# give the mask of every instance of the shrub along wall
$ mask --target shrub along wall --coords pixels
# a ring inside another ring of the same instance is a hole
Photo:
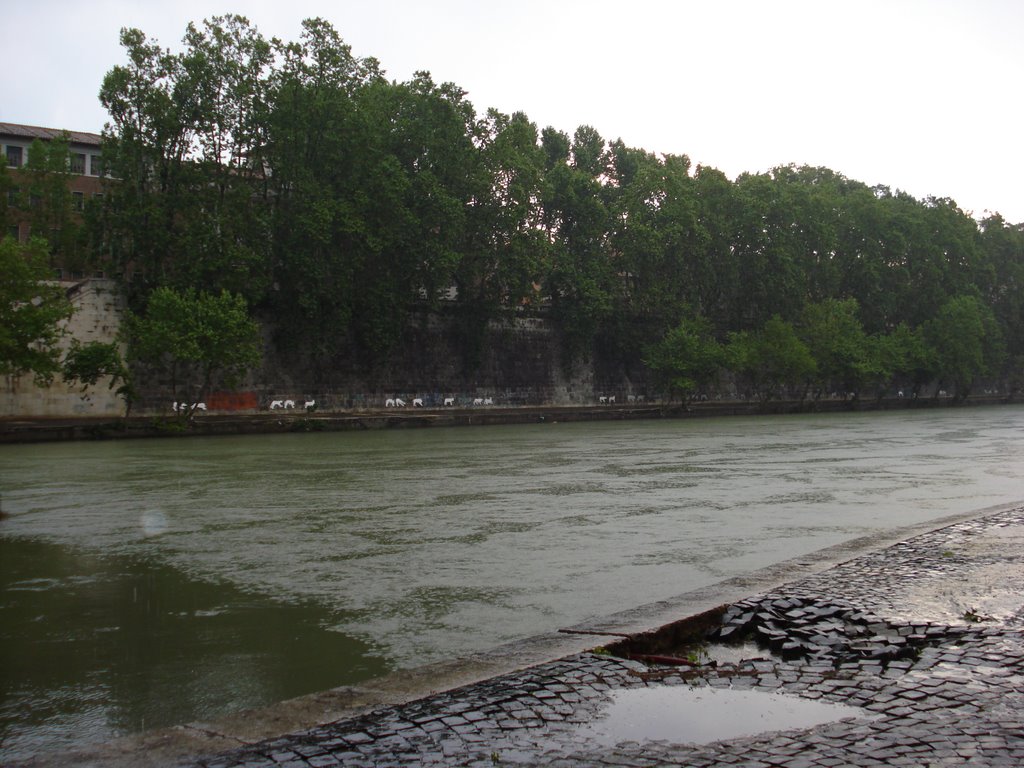
[[[84,392],[79,386],[69,386],[57,376],[52,384],[46,387],[36,386],[31,375],[17,377],[0,377],[0,417],[43,417],[52,418],[90,416],[114,416],[123,413],[124,405],[108,385],[108,380],[102,379],[93,387],[88,387]],[[74,309],[72,316],[64,325],[67,332],[65,349],[74,338],[81,342],[110,342],[116,340],[121,324],[123,305],[117,283],[106,279],[91,279],[66,285],[68,297]]]

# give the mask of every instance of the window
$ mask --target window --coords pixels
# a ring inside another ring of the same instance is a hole
[[[10,227],[8,234],[16,241],[20,241],[19,232],[19,228],[16,224]]]
[[[72,204],[73,210],[80,212],[84,211],[84,206],[85,196],[83,192],[77,191],[72,191]]]
[[[18,146],[7,145],[6,150],[7,163],[9,167],[18,168],[22,166],[24,153],[22,147]]]
[[[90,155],[90,168],[89,173],[93,176],[102,176],[101,160],[101,156],[93,154],[94,155]]]
[[[70,169],[71,173],[80,174],[84,174],[85,172],[86,157],[84,153],[70,153]]]
[[[12,207],[17,207],[19,203],[20,191],[20,187],[12,187],[8,189],[7,196],[7,204]]]

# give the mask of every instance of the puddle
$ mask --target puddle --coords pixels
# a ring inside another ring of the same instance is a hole
[[[613,691],[611,704],[598,714],[598,718],[579,730],[578,737],[600,746],[611,746],[624,741],[664,740],[673,743],[704,743],[755,735],[764,732],[807,728],[848,718],[874,716],[860,708],[759,691],[661,686]]]
[[[745,661],[756,660],[764,660],[778,658],[769,650],[761,647],[755,642],[749,641],[737,644],[715,643],[702,647],[697,652],[697,658],[702,663],[715,662],[719,665],[728,664],[737,665]]]

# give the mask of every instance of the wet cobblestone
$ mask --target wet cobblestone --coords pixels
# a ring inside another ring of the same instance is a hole
[[[1024,557],[1014,546],[966,551],[979,542],[998,540],[1002,532],[1024,532],[1024,507],[959,524],[915,538],[728,607],[715,637],[717,642],[756,636],[767,646],[759,658],[689,667],[648,664],[593,653],[579,654],[459,689],[192,762],[204,768],[362,766],[478,766],[513,765],[646,767],[666,765],[811,768],[838,766],[1020,766],[1024,757],[1024,583],[1014,583]],[[675,743],[670,740],[622,741],[607,747],[590,740],[584,727],[600,719],[615,691],[673,686],[762,692],[859,707],[862,715],[803,729],[769,732],[705,744]],[[975,582],[982,573],[1003,575],[1001,605],[1013,608],[1000,616],[986,616],[967,606],[960,615],[936,604],[919,602],[922,594],[941,594],[945,584]]]

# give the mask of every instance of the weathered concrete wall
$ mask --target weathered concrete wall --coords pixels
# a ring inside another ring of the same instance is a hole
[[[42,388],[35,385],[31,376],[0,378],[0,416],[17,417],[115,416],[123,413],[124,407],[120,399],[108,388],[109,380],[105,378],[84,392],[77,386],[70,386],[57,376],[51,386]],[[66,284],[68,297],[74,308],[74,313],[65,325],[67,332],[63,345],[66,349],[74,338],[82,343],[116,341],[124,312],[116,281],[106,279],[89,279],[84,281]]]

